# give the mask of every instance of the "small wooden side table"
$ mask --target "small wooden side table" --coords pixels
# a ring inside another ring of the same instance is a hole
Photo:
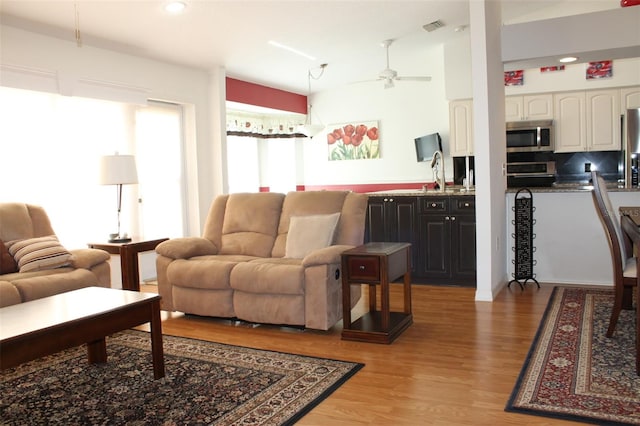
[[[412,324],[410,263],[411,259],[410,250],[412,245],[408,243],[395,243],[379,242],[366,244],[343,252],[341,258],[343,275],[342,280],[343,304],[343,324],[342,339],[378,343],[390,343]],[[351,307],[350,284],[369,284],[369,312],[352,323],[351,319]],[[391,312],[389,298],[389,283],[403,276],[404,308],[402,312]],[[381,310],[377,311],[376,294],[376,284],[380,284]]]
[[[112,254],[117,254],[120,256],[121,266],[122,289],[127,290],[140,291],[140,284],[138,256],[139,253],[154,250],[158,244],[169,239],[167,238],[161,238],[161,239],[133,241],[125,243],[89,243],[87,247],[104,250]]]

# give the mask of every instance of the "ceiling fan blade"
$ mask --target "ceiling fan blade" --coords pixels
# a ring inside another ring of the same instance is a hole
[[[399,76],[394,79],[401,81],[431,81],[431,77],[429,76]]]

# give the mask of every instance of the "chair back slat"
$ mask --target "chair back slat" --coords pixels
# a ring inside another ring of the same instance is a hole
[[[607,234],[615,264],[614,268],[622,270],[629,256],[625,246],[619,216],[614,209],[609,197],[606,186],[606,182],[597,171],[592,171],[593,190],[592,194],[598,215],[603,223],[605,230]]]

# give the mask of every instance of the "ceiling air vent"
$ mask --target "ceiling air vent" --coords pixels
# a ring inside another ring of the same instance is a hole
[[[431,32],[444,26],[444,23],[440,20],[436,20],[436,21],[423,25],[424,30],[428,31],[426,32]]]

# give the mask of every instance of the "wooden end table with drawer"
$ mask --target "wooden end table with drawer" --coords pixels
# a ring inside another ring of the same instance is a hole
[[[111,254],[120,255],[122,284],[122,289],[127,290],[140,291],[140,283],[138,254],[144,252],[154,250],[158,244],[169,238],[161,238],[150,240],[134,240],[130,242],[118,243],[88,243],[89,248],[101,249]]]
[[[411,308],[411,257],[410,253],[411,244],[403,243],[375,242],[366,244],[343,252],[341,260],[343,273],[342,280],[343,306],[343,324],[342,339],[368,342],[389,344],[394,340],[407,328],[412,324],[413,320]],[[352,322],[351,317],[351,301],[350,288],[351,284],[369,284],[369,311],[358,319]],[[391,312],[389,297],[389,287],[391,282],[403,276],[404,308],[402,312]],[[380,286],[381,309],[377,310],[376,284]]]

